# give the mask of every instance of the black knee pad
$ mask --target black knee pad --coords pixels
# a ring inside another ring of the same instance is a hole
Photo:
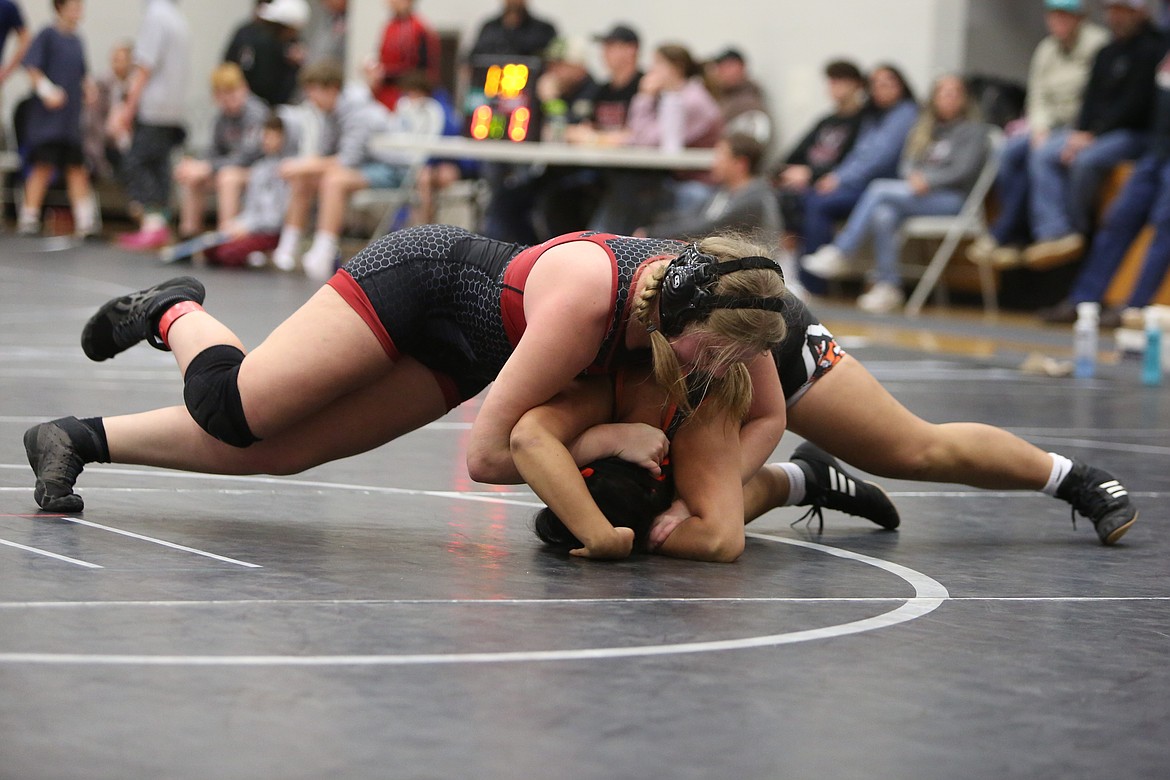
[[[237,348],[227,345],[217,345],[204,350],[191,361],[184,376],[184,400],[193,419],[211,436],[234,447],[245,448],[259,440],[251,431],[244,414],[238,386],[238,373],[245,354]]]

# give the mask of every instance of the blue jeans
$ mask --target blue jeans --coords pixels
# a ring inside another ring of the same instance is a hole
[[[1030,184],[1028,168],[1031,149],[1031,136],[1027,132],[1007,139],[1001,153],[1000,164],[996,184],[999,213],[989,232],[999,245],[1030,244],[1031,236],[1029,214],[1029,202]]]
[[[856,254],[868,236],[872,239],[876,262],[874,280],[900,286],[901,278],[898,268],[899,248],[898,231],[904,221],[912,216],[941,216],[959,214],[965,199],[965,194],[951,190],[929,191],[922,195],[916,195],[904,179],[879,179],[869,185],[834,243],[846,255]]]
[[[1097,137],[1089,146],[1079,153],[1071,165],[1065,166],[1060,159],[1061,151],[1072,131],[1067,129],[1053,132],[1045,143],[1030,154],[1029,167],[1031,186],[1031,211],[1033,232],[1037,241],[1050,240],[1074,233],[1088,233],[1093,225],[1092,216],[1099,188],[1108,172],[1122,161],[1134,159],[1145,152],[1146,134],[1131,130],[1116,130]]]
[[[810,254],[826,244],[832,242],[838,221],[847,217],[857,204],[865,191],[865,187],[841,186],[829,193],[822,194],[811,188],[804,193],[804,235],[799,238],[802,242],[798,249],[798,254]]]
[[[1148,305],[1156,294],[1170,266],[1170,162],[1148,155],[1138,161],[1130,178],[1107,212],[1100,230],[1094,240],[1084,266],[1077,278],[1070,296],[1072,302],[1101,301],[1113,277],[1133,242],[1147,222],[1154,225],[1156,232],[1148,251],[1137,282],[1128,302],[1128,306],[1141,307]]]

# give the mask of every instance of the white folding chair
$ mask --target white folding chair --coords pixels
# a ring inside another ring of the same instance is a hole
[[[905,313],[909,316],[918,316],[927,298],[936,287],[943,273],[953,257],[961,241],[975,238],[986,233],[985,201],[997,177],[1004,140],[1003,130],[995,126],[989,126],[987,159],[959,214],[954,216],[927,216],[910,218],[901,226],[900,235],[903,242],[913,239],[939,240],[939,245],[923,272],[919,281],[905,305]],[[994,277],[991,267],[979,264],[978,269],[985,313],[991,317],[998,312]]]

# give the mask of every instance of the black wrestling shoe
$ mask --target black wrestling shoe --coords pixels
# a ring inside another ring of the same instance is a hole
[[[1057,488],[1056,496],[1072,504],[1074,528],[1077,511],[1092,521],[1103,545],[1111,545],[1118,541],[1129,529],[1137,519],[1138,511],[1129,499],[1127,490],[1118,480],[1104,470],[1074,461],[1072,469]]]
[[[46,511],[66,513],[81,512],[84,506],[83,498],[73,492],[73,487],[85,464],[69,434],[60,423],[70,420],[81,425],[75,418],[65,418],[61,420],[43,423],[26,430],[23,440],[28,460],[36,476],[34,497],[38,505]]]
[[[806,499],[799,505],[811,507],[809,514],[817,516],[823,525],[822,509],[831,509],[867,519],[888,530],[896,529],[900,523],[898,511],[884,490],[875,483],[861,480],[849,474],[835,458],[809,442],[805,442],[797,447],[791,459],[805,474]]]
[[[197,279],[190,277],[178,277],[146,289],[110,300],[88,321],[82,332],[81,343],[86,356],[95,361],[104,361],[144,340],[157,349],[169,351],[157,334],[158,320],[167,309],[178,302],[191,301],[202,304],[205,296],[204,286]]]

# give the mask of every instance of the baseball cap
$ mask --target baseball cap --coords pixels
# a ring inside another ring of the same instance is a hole
[[[736,60],[740,62],[744,62],[745,58],[741,51],[735,48],[729,48],[714,56],[711,61],[718,63],[730,60]]]
[[[618,24],[606,33],[594,35],[594,40],[600,42],[620,42],[638,44],[639,40],[638,34],[629,26],[622,24]]]
[[[1083,0],[1045,0],[1045,9],[1051,11],[1061,11],[1069,13],[1080,14],[1084,13],[1085,9]]]
[[[298,30],[302,29],[308,22],[310,15],[310,9],[307,0],[273,0],[258,9],[257,16],[264,20],[289,27]]]

